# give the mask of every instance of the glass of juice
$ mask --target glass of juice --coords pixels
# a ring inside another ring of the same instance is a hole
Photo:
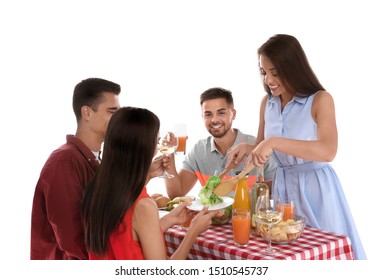
[[[185,124],[174,124],[173,127],[173,131],[176,136],[177,134],[178,140],[178,146],[176,152],[177,153],[183,153],[185,156],[186,152],[186,143],[188,138],[187,133],[187,125]]]
[[[182,152],[184,155],[186,152],[186,142],[188,138],[188,136],[178,136],[178,146],[176,152]]]
[[[192,220],[197,214],[197,212],[193,211],[188,218],[182,225],[181,223],[181,227],[183,230],[187,230],[190,226],[190,224]]]
[[[293,198],[291,197],[279,197],[279,198],[284,206],[284,210],[283,221],[289,220],[290,219],[294,219],[295,211],[295,202]]]
[[[250,209],[244,209],[238,208],[232,210],[232,219],[233,237],[235,245],[240,248],[244,248],[248,246],[250,235],[250,216],[251,212]]]

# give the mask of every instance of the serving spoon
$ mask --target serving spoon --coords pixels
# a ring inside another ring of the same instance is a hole
[[[235,164],[233,160],[218,176],[219,177],[220,177],[222,181],[222,179],[229,171],[235,167]]]
[[[232,191],[233,191],[236,185],[239,181],[241,179],[246,176],[246,174],[253,170],[256,167],[252,162],[249,166],[236,176],[230,179],[220,183],[217,187],[214,188],[213,193],[219,196],[224,196],[228,194]]]

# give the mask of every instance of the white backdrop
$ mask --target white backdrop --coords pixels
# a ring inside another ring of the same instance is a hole
[[[99,77],[118,82],[122,87],[120,99],[122,105],[146,107],[156,113],[164,124],[184,123],[188,125],[189,145],[206,134],[200,115],[199,95],[209,87],[220,86],[233,91],[237,113],[235,126],[247,133],[256,134],[260,100],[264,94],[258,72],[256,50],[263,42],[276,33],[286,33],[296,36],[303,46],[314,70],[322,83],[335,99],[339,136],[339,147],[336,159],[333,163],[342,183],[370,263],[380,258],[381,244],[374,238],[378,233],[371,222],[379,222],[378,206],[381,201],[380,163],[382,151],[378,138],[381,103],[382,45],[381,33],[382,19],[377,1],[320,1],[198,1],[25,1],[16,1],[0,3],[0,24],[1,38],[0,49],[1,109],[1,144],[3,157],[0,200],[2,227],[1,258],[10,270],[21,270],[27,266],[34,274],[37,269],[29,260],[30,215],[34,189],[41,169],[50,152],[64,142],[66,134],[75,132],[75,120],[71,105],[72,92],[76,83],[88,77]]]

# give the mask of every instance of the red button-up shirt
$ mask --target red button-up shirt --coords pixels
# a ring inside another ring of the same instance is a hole
[[[94,176],[98,166],[98,163],[93,153],[83,142],[71,135],[67,135],[67,142],[52,153],[46,162],[41,172],[35,191],[32,210],[31,233],[31,246],[30,259],[88,259],[88,255],[84,243],[84,232],[81,211],[83,193],[84,189],[88,183]]]

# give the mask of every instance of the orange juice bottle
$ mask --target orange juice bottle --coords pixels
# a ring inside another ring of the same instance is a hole
[[[234,196],[234,202],[232,206],[232,209],[245,209],[249,210],[251,209],[251,205],[248,187],[247,180],[246,176],[245,178],[240,179],[236,187],[235,193]]]

